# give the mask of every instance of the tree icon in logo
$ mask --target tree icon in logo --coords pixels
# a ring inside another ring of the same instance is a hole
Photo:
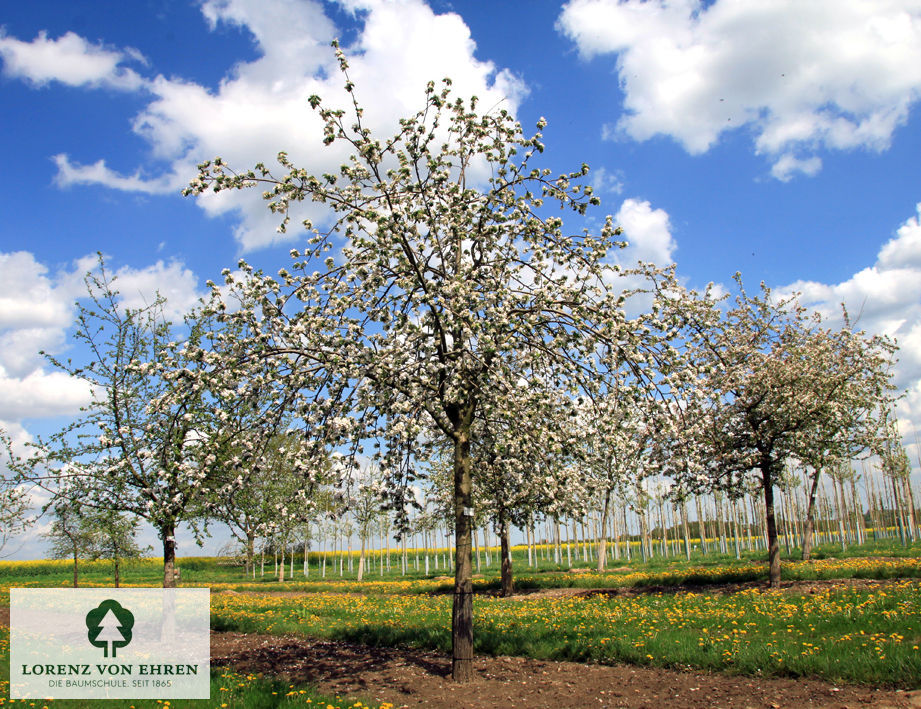
[[[105,657],[116,657],[116,648],[127,646],[131,641],[134,622],[133,614],[116,601],[108,598],[87,614],[85,620],[88,630],[88,639],[93,646],[103,648]]]

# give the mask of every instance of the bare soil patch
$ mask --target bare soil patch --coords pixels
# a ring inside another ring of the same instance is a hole
[[[867,707],[902,709],[921,706],[921,692],[904,692],[846,685],[837,686],[820,680],[764,679],[620,665],[608,666],[534,660],[519,657],[475,658],[475,681],[460,685],[450,680],[450,658],[432,652],[394,648],[377,648],[345,642],[307,639],[299,636],[278,636],[225,632],[212,634],[212,664],[232,667],[237,671],[283,677],[292,682],[311,683],[329,694],[360,699],[374,706],[387,701],[398,707],[444,707],[474,709],[502,707],[569,708],[599,707],[718,709],[767,709],[809,707],[836,709]]]

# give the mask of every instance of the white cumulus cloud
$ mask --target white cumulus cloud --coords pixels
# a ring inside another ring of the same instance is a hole
[[[90,401],[91,392],[85,383],[53,368],[39,352],[44,351],[55,356],[72,355],[76,360],[89,354],[74,349],[74,343],[68,343],[67,334],[75,319],[74,301],[87,296],[84,275],[98,266],[97,256],[88,255],[53,273],[30,252],[0,253],[0,418],[15,423],[28,418],[72,415]],[[165,315],[178,323],[203,293],[195,275],[180,263],[159,261],[149,266],[141,268],[126,266],[109,270],[123,305],[130,308],[140,308],[153,302],[158,293],[166,298]]]
[[[154,264],[140,269],[125,266],[115,271],[116,280],[115,285],[125,306],[134,309],[145,307],[153,302],[158,294],[166,299],[164,314],[170,320],[180,323],[183,315],[190,311],[205,294],[199,287],[198,280],[194,273],[180,263],[158,261]]]
[[[178,191],[197,175],[196,164],[219,155],[235,168],[246,169],[261,161],[271,167],[278,152],[284,149],[296,164],[316,174],[336,171],[349,155],[339,146],[322,149],[322,123],[306,101],[313,93],[322,97],[326,106],[347,108],[352,104],[329,44],[340,31],[317,0],[204,0],[200,10],[213,29],[225,23],[248,31],[259,57],[228,68],[216,91],[186,78],[156,76],[136,85],[150,99],[133,121],[132,130],[148,142],[152,157],[167,164],[160,174],[150,174],[141,166],[132,174],[121,174],[108,167],[104,156],[89,164],[78,164],[66,154],[55,155],[60,185],[99,184],[115,189],[145,193]],[[351,77],[365,112],[363,120],[375,132],[389,134],[398,129],[398,120],[421,109],[426,82],[452,78],[456,96],[478,95],[481,109],[505,108],[514,114],[526,90],[521,80],[507,70],[477,58],[471,32],[458,14],[434,12],[423,0],[340,0],[340,6],[359,20],[359,32],[347,50]],[[266,209],[259,190],[199,196],[199,204],[212,216],[236,211],[240,218],[235,236],[245,251],[297,236],[277,234],[278,218]],[[96,62],[76,84],[101,84],[116,73],[127,52],[104,50],[74,35],[66,35],[66,45],[82,63]],[[296,224],[306,216],[319,223],[325,213],[319,205],[297,205],[291,221]],[[7,74],[27,78],[33,76],[19,71],[7,60]],[[47,42],[42,34],[33,44]],[[19,40],[7,39],[10,47]]]
[[[614,218],[614,222],[623,229],[623,238],[628,244],[627,248],[619,252],[617,256],[619,262],[626,265],[641,262],[651,263],[662,266],[673,264],[676,244],[672,236],[669,215],[663,209],[653,209],[649,202],[630,198],[624,201]]]
[[[160,194],[179,191],[184,182],[181,176],[174,174],[163,175],[156,178],[146,178],[138,171],[132,175],[123,175],[109,168],[103,159],[88,165],[73,164],[67,154],[59,154],[52,157],[57,167],[55,182],[62,187],[85,184],[98,184],[114,189],[149,194]]]
[[[46,372],[42,370],[36,370],[23,377],[9,377],[0,371],[0,418],[16,421],[20,421],[25,418],[39,418],[60,416],[74,414],[91,400],[92,393],[90,387],[81,380],[73,378],[62,372]]]
[[[55,284],[48,277],[48,268],[36,261],[34,255],[28,252],[0,253],[0,329],[19,327],[41,327],[58,328],[67,325],[71,320],[69,304],[58,298],[55,292]]]
[[[745,128],[755,135],[755,150],[772,161],[772,174],[783,181],[798,173],[814,175],[822,166],[816,154],[821,149],[887,149],[895,129],[906,121],[911,105],[921,97],[921,2],[914,0],[714,0],[570,0],[559,17],[558,29],[575,42],[583,58],[616,55],[617,80],[624,95],[625,114],[614,124],[605,127],[605,136],[624,135],[643,141],[657,135],[671,136],[693,154],[705,152],[727,131]]]
[[[841,283],[829,284],[812,281],[798,281],[782,288],[782,292],[800,292],[802,303],[817,310],[833,322],[841,322],[841,304],[845,306],[851,319],[856,321],[856,327],[872,333],[884,334],[896,339],[899,345],[898,362],[895,371],[897,385],[901,388],[921,388],[921,225],[919,219],[921,208],[918,204],[918,215],[909,218],[899,227],[894,236],[881,247],[876,262]]]
[[[37,86],[42,86],[52,82],[59,82],[72,86],[103,86],[126,90],[138,89],[144,81],[133,69],[123,66],[126,61],[142,62],[143,58],[134,49],[112,50],[92,43],[70,31],[56,39],[49,39],[45,32],[40,32],[36,38],[29,43],[0,33],[0,56],[3,60],[3,73],[11,77],[23,79]]]

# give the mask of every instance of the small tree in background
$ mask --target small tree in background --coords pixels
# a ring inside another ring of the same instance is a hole
[[[72,498],[61,496],[50,507],[53,517],[50,529],[43,536],[50,542],[49,555],[56,559],[73,558],[73,587],[77,589],[79,581],[79,559],[89,557],[94,547],[94,528],[86,522],[82,509]]]
[[[585,473],[584,484],[591,494],[602,501],[599,526],[600,533],[596,571],[604,572],[607,556],[608,526],[612,503],[619,490],[624,497],[627,489],[637,485],[639,479],[651,474],[653,463],[652,457],[653,427],[646,387],[621,371],[597,399],[586,401],[580,415],[582,456]],[[655,413],[662,414],[665,410],[657,408]]]
[[[222,484],[216,487],[211,497],[206,503],[208,519],[222,522],[227,525],[231,533],[243,546],[245,573],[254,574],[256,538],[269,533],[287,538],[294,529],[312,520],[317,515],[314,495],[317,487],[322,481],[323,472],[331,468],[327,459],[320,462],[310,476],[301,475],[297,465],[303,441],[295,435],[274,433],[280,427],[264,419],[254,422],[253,428],[244,429],[250,445],[231,445],[226,447],[220,458]]]
[[[385,498],[383,487],[384,483],[381,473],[373,466],[368,466],[363,469],[354,467],[345,482],[346,488],[344,496],[348,510],[354,518],[357,532],[359,536],[360,549],[357,573],[357,581],[361,582],[364,577],[366,558],[366,547],[372,533],[375,523],[381,515]]]
[[[573,459],[580,453],[577,440],[576,411],[560,392],[538,379],[522,380],[516,389],[498,401],[485,397],[474,426],[474,443],[471,448],[475,474],[477,507],[490,521],[500,541],[500,565],[501,595],[507,597],[514,593],[510,532],[512,525],[524,529],[534,516],[554,512],[571,505],[578,495],[580,473]]]
[[[886,438],[880,457],[881,468],[884,476],[889,478],[892,489],[892,496],[894,507],[893,513],[902,543],[906,545],[918,537],[918,528],[915,512],[914,498],[910,482],[911,466],[907,453],[902,444],[896,420],[888,420],[886,427]]]
[[[27,489],[23,483],[23,463],[21,458],[14,453],[12,441],[4,430],[0,428],[0,443],[4,450],[6,459],[3,473],[0,477],[0,553],[4,549],[11,538],[24,531],[36,520],[29,515],[30,505],[30,496]]]
[[[151,546],[141,547],[137,544],[136,537],[139,524],[137,519],[128,517],[111,510],[91,510],[82,518],[81,523],[89,537],[88,555],[91,560],[105,559],[113,562],[114,585],[117,589],[120,585],[120,568],[123,561],[140,558],[151,550]]]

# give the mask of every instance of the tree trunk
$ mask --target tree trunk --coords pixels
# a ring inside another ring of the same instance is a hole
[[[120,564],[118,559],[114,559],[114,584],[115,588],[120,588]]]
[[[361,533],[360,531],[360,540],[361,544],[359,561],[358,566],[357,579],[358,583],[362,582],[363,578],[365,563],[365,553],[367,532]]]
[[[73,569],[73,587],[78,589],[78,551],[76,545],[74,545],[73,562],[74,560]]]
[[[890,477],[893,504],[892,505],[894,518],[899,535],[900,543],[906,546],[908,545],[908,541],[904,523],[903,508],[901,497],[899,493],[895,477]]]
[[[529,523],[526,530],[527,540],[528,565],[530,569],[535,566],[534,541],[533,526]]]
[[[739,514],[737,501],[731,498],[729,498],[727,502],[729,509],[730,519],[733,533],[735,553],[735,556],[738,561],[741,557],[741,531],[739,525]]]
[[[854,524],[857,544],[863,544],[865,541],[865,528],[862,504],[860,497],[857,490],[856,481],[853,476],[850,481],[850,485],[852,508],[854,519]]]
[[[382,520],[378,526],[379,542],[379,576],[384,576],[384,560],[383,556],[384,550],[384,525]]]
[[[508,598],[514,594],[514,590],[510,544],[510,538],[509,525],[507,520],[503,519],[501,522],[500,536],[501,556],[501,595]]]
[[[637,512],[640,522],[641,547],[642,557],[644,563],[648,562],[651,551],[651,543],[649,537],[646,519],[645,509],[639,509]]]
[[[613,544],[613,559],[619,561],[621,556],[620,549],[620,534],[617,510],[615,503],[614,509],[610,517],[611,521],[611,526],[610,533]]]
[[[164,565],[163,588],[173,588],[177,586],[176,576],[175,559],[176,544],[175,543],[175,524],[172,520],[164,523],[160,529],[160,535],[163,545]]]
[[[254,565],[254,558],[255,554],[254,550],[255,540],[255,529],[248,529],[245,533],[246,538],[245,553],[245,575],[251,575],[255,576]]]
[[[685,552],[687,561],[690,561],[691,557],[691,545],[689,527],[686,503],[683,499],[680,504],[680,513],[684,539]]]
[[[428,530],[423,530],[423,545],[424,551],[423,555],[424,563],[424,572],[427,577],[430,573],[430,539]]]
[[[566,548],[567,562],[568,569],[572,569],[572,528],[571,524],[564,523],[564,527],[567,532]]]
[[[777,589],[780,585],[781,575],[781,566],[774,505],[774,477],[771,462],[762,462],[761,470],[764,494],[765,512],[765,518],[768,540],[769,574],[770,586]]]
[[[477,531],[475,527],[471,530],[472,537],[472,541],[474,549],[474,553],[476,562],[476,570],[478,574],[481,572],[481,556],[479,540],[479,536]]]
[[[670,556],[668,546],[669,542],[668,531],[668,522],[666,518],[666,509],[661,497],[658,501],[658,507],[661,530],[661,544],[662,556],[666,558]]]
[[[599,574],[605,570],[606,558],[607,534],[607,521],[609,513],[610,499],[610,490],[605,490],[604,499],[601,518],[599,526],[599,533],[596,570]]]
[[[802,560],[810,560],[813,543],[815,524],[815,506],[818,488],[819,479],[821,474],[821,470],[816,470],[812,479],[807,506],[805,526],[803,536]]]
[[[401,548],[401,565],[402,575],[405,576],[407,572],[408,568],[408,560],[406,542],[406,534],[402,533],[400,538]]]
[[[787,489],[782,497],[782,506],[784,513],[784,536],[787,553],[791,555],[791,547],[796,547],[796,540],[795,536],[796,526],[796,520],[793,513],[792,496],[791,490]]]
[[[553,521],[554,546],[555,562],[558,566],[562,566],[562,558],[561,535],[559,520],[555,517]]]
[[[391,570],[391,543],[390,526],[389,517],[387,521],[386,532],[385,536],[386,538],[386,567],[388,574]]]
[[[473,678],[473,639],[472,562],[471,534],[473,518],[472,479],[470,453],[469,428],[468,424],[456,433],[453,466],[454,480],[455,552],[455,583],[452,610],[452,678],[458,682],[470,682]]]
[[[728,554],[728,544],[726,526],[724,518],[724,507],[721,496],[714,494],[714,508],[718,531],[719,539],[719,547],[722,554]]]
[[[625,557],[627,561],[630,561],[632,557],[631,542],[629,529],[627,515],[627,506],[625,503],[622,508],[623,524],[624,533],[626,537],[625,550]]]
[[[700,543],[701,553],[705,555],[708,553],[708,549],[706,535],[706,528],[700,496],[695,496],[695,500],[698,522],[698,535],[700,539]]]
[[[802,506],[800,503],[800,495],[798,489],[794,489],[790,498],[791,514],[794,524],[795,537],[793,547],[801,547],[804,536],[804,516],[802,512]]]
[[[751,516],[751,523],[748,523],[749,508],[745,508],[744,501],[742,505],[745,510],[745,519],[747,531],[747,535],[749,544],[749,550],[755,549],[756,545],[753,539],[753,528],[757,521],[758,515],[756,508],[756,500],[755,496],[749,497]],[[763,542],[766,548],[769,546],[766,533],[766,529],[762,528]]]
[[[837,510],[838,532],[840,546],[843,554],[846,551],[847,544],[849,540],[846,525],[846,502],[844,498],[844,494],[843,483],[837,479],[833,479],[832,486],[832,490],[834,497]]]
[[[906,492],[906,500],[908,511],[908,520],[912,541],[919,539],[918,526],[918,522],[916,512],[914,494],[911,484],[910,476],[903,480]]]

